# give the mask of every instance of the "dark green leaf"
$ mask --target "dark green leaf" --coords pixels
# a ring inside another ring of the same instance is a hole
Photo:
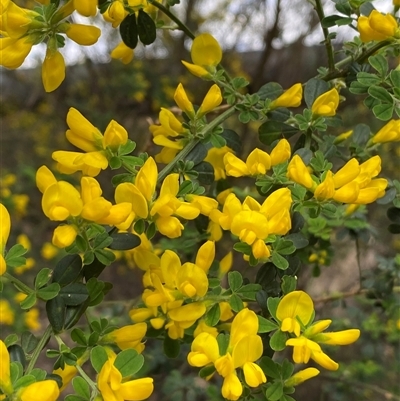
[[[138,13],[137,23],[137,27],[138,35],[140,40],[144,45],[148,45],[153,43],[156,39],[156,25],[152,18],[145,12],[141,8]]]
[[[275,141],[283,137],[287,139],[294,135],[298,133],[298,128],[294,127],[279,121],[270,120],[263,123],[259,128],[259,138],[261,142],[267,145],[271,145]]]
[[[189,153],[186,157],[185,161],[191,161],[195,164],[197,164],[201,162],[206,158],[207,154],[207,148],[204,144],[200,143],[198,143]]]
[[[307,107],[311,109],[312,106],[316,98],[322,94],[328,91],[330,88],[328,83],[322,80],[314,78],[311,78],[306,84],[304,90],[304,99],[307,105]]]
[[[89,295],[88,291],[86,287],[83,283],[73,283],[64,287],[60,290],[59,295],[63,300],[65,305],[70,306],[76,306],[81,304],[88,299]]]
[[[138,29],[135,14],[130,14],[122,21],[119,28],[121,37],[126,46],[132,49],[135,49],[138,43]]]
[[[224,130],[221,135],[225,140],[226,141],[226,145],[230,148],[235,152],[240,152],[242,143],[239,135],[234,131],[230,129],[224,129]]]
[[[282,377],[285,381],[286,380],[290,377],[291,377],[294,370],[294,365],[286,359],[285,358],[282,364]]]
[[[30,353],[34,350],[37,345],[39,341],[31,332],[27,331],[26,331],[22,333],[21,338],[21,345],[24,350],[26,353]]]
[[[257,93],[260,99],[262,100],[269,99],[274,100],[278,97],[283,93],[283,89],[281,85],[275,82],[271,82],[262,86]]]
[[[287,294],[295,290],[296,289],[297,281],[296,277],[285,275],[282,278],[281,289],[282,287],[282,292],[285,294]]]
[[[76,328],[72,330],[71,335],[71,339],[78,344],[85,346],[87,345],[87,342],[86,337],[84,333],[81,329],[77,328]]]
[[[213,374],[216,370],[216,369],[214,365],[210,365],[202,368],[199,372],[199,376],[204,379]]]
[[[25,352],[21,346],[17,344],[10,345],[12,346],[7,347],[9,354],[11,362],[19,362],[25,369],[26,361]]]
[[[276,381],[269,386],[268,385],[266,392],[266,396],[269,401],[277,401],[282,397],[283,393],[283,383],[280,381]]]
[[[180,349],[180,344],[179,340],[175,340],[171,339],[167,334],[164,339],[164,343],[163,347],[165,355],[169,358],[175,358],[179,355]]]
[[[55,333],[61,332],[63,328],[65,319],[65,305],[63,299],[58,296],[46,302],[46,306],[47,316],[52,327]]]
[[[75,255],[68,255],[64,257],[57,263],[55,268],[53,272],[53,282],[57,282],[62,286],[66,285],[76,280],[78,277],[82,268],[82,260],[79,255],[73,254]]]
[[[112,232],[111,237],[113,241],[109,247],[110,249],[117,250],[129,250],[134,248],[140,245],[141,242],[140,237],[134,234],[130,233],[113,233]]]
[[[259,364],[266,376],[276,379],[279,379],[281,375],[281,368],[279,364],[273,361],[270,357],[266,356],[262,357]]]
[[[211,164],[203,161],[195,166],[194,166],[193,170],[194,170],[199,173],[198,174],[198,181],[203,185],[209,185],[213,183],[214,181],[214,170]]]

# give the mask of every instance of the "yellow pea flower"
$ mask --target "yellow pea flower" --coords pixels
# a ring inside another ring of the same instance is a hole
[[[134,54],[134,50],[125,45],[125,43],[121,41],[111,52],[110,55],[112,59],[115,59],[120,60],[124,64],[128,64],[133,60]],[[116,2],[112,3],[115,4]]]
[[[366,42],[373,41],[371,40],[380,41],[384,40],[397,36],[398,30],[398,24],[395,18],[390,14],[383,14],[377,11],[378,10],[373,10],[368,17],[364,16],[359,17],[357,27],[360,33],[360,37],[361,41]]]
[[[11,382],[10,373],[10,358],[9,353],[6,346],[3,341],[0,340],[0,388],[4,394],[9,395],[13,393],[13,387]]]
[[[196,37],[193,42],[191,49],[191,56],[193,64],[182,61],[183,63],[193,75],[205,78],[210,78],[211,74],[215,73],[216,67],[220,62],[222,58],[222,51],[220,45],[213,36],[207,33],[203,33]]]
[[[54,230],[52,240],[52,244],[57,247],[60,248],[64,248],[72,244],[75,240],[78,233],[76,227],[72,225],[60,225]]]
[[[183,86],[180,82],[174,94],[174,99],[179,108],[184,112],[191,118],[193,118],[195,114],[194,108],[193,105],[189,99]]]
[[[5,273],[6,269],[6,263],[4,257],[5,246],[9,236],[11,225],[11,220],[8,211],[4,205],[0,203],[0,276]]]
[[[400,141],[400,120],[394,120],[392,119],[385,125],[375,134],[371,140],[373,144],[379,143],[392,142],[396,142]]]
[[[15,69],[21,66],[27,56],[30,52],[34,43],[34,39],[29,36],[24,36],[24,37],[16,39],[15,38],[7,37],[0,38],[0,65],[7,68],[11,69]]]
[[[291,148],[289,142],[285,139],[281,139],[270,153],[271,163],[272,166],[274,166],[285,162],[290,159],[291,153]]]
[[[312,319],[314,311],[313,301],[309,295],[303,291],[294,291],[285,295],[280,301],[277,308],[276,315],[281,324],[281,331],[293,333],[298,337],[300,334],[301,328],[298,319],[306,326]]]
[[[269,154],[257,148],[256,147],[249,155],[246,160],[246,165],[251,175],[257,175],[261,174],[261,175],[265,174],[270,169],[271,165],[271,158]]]
[[[46,92],[51,92],[58,88],[65,79],[65,62],[63,57],[59,51],[53,50],[48,47],[47,49],[45,58],[42,65],[42,80],[44,88]]]
[[[215,258],[215,242],[213,241],[207,241],[200,247],[196,255],[195,264],[199,267],[206,273],[207,273],[213,262]]]
[[[284,386],[287,387],[297,386],[305,381],[318,375],[320,372],[318,369],[314,368],[307,368],[297,372],[292,376],[284,382]]]
[[[270,104],[270,108],[273,109],[280,107],[299,107],[301,103],[303,91],[301,83],[297,83],[287,90]]]
[[[334,88],[317,97],[314,102],[311,109],[313,114],[319,116],[323,116],[327,117],[336,115],[336,110],[339,104],[339,94],[336,88]]]
[[[316,186],[306,166],[300,156],[294,155],[289,164],[287,172],[287,177],[291,180],[303,186],[308,189],[312,189],[311,188]]]
[[[6,32],[7,36],[17,39],[20,38],[27,33],[29,29],[34,28],[39,28],[43,27],[43,22],[34,19],[40,15],[37,12],[20,7],[12,1],[9,1],[5,7],[1,15],[2,19],[2,30]]]
[[[56,381],[52,380],[45,380],[36,382],[25,387],[18,391],[18,396],[21,401],[54,401],[58,400],[60,392]]]
[[[147,329],[147,323],[136,323],[136,324],[124,326],[109,333],[102,337],[101,342],[108,343],[116,343],[121,350],[123,350],[131,348],[135,349],[140,354],[144,349],[144,343],[141,342],[146,333]]]
[[[222,96],[220,88],[215,84],[209,89],[201,105],[196,114],[198,118],[200,118],[206,114],[213,110],[220,105],[223,99]]]
[[[97,6],[98,0],[72,0],[73,5],[76,11],[80,14],[86,17],[91,17],[96,15],[97,11]]]
[[[185,296],[191,298],[199,297],[203,297],[207,293],[208,289],[208,279],[205,271],[195,264],[188,262],[181,266],[183,267],[177,272],[175,280],[176,280],[176,288]]]
[[[81,45],[85,46],[89,46],[95,44],[98,40],[101,34],[101,30],[94,26],[79,24],[74,23],[66,25],[65,32],[68,38]]]
[[[335,192],[335,186],[333,178],[333,174],[331,171],[327,171],[325,178],[316,188],[314,192],[314,197],[319,200],[331,199],[334,196]]]
[[[232,153],[231,152],[227,152],[223,157],[223,161],[225,166],[225,171],[228,176],[239,177],[250,175],[250,173],[246,163]]]
[[[104,133],[103,142],[103,148],[109,148],[115,152],[120,146],[125,144],[128,140],[128,134],[125,128],[115,121],[115,120],[111,120],[106,129]]]

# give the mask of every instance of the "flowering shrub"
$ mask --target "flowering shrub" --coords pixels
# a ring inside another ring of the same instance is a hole
[[[33,267],[34,261],[24,257],[31,245],[24,235],[14,244],[8,240],[14,225],[9,213],[15,209],[19,218],[23,218],[27,202],[23,195],[12,195],[13,175],[6,175],[1,182],[0,225],[0,284],[4,291],[12,285],[19,291],[13,302],[26,312],[25,326],[31,331],[13,334],[0,340],[0,400],[58,400],[71,380],[75,392],[65,397],[69,401],[95,400],[99,401],[146,400],[155,390],[150,370],[144,368],[147,338],[163,342],[165,356],[175,357],[189,345],[186,357],[189,366],[199,369],[200,377],[220,383],[222,397],[229,400],[261,399],[291,401],[296,386],[318,375],[321,369],[336,371],[340,365],[325,352],[325,345],[345,346],[356,342],[361,334],[358,328],[326,332],[333,320],[317,320],[311,295],[297,288],[297,278],[304,263],[327,264],[330,239],[337,228],[348,228],[354,235],[366,225],[366,205],[373,203],[393,204],[388,211],[391,232],[400,233],[400,182],[386,178],[377,151],[382,143],[400,142],[400,68],[391,68],[394,58],[399,56],[400,32],[397,16],[399,5],[395,0],[393,16],[354,3],[335,3],[339,14],[325,17],[320,0],[314,3],[325,37],[328,66],[320,69],[315,77],[284,90],[278,83],[268,82],[256,93],[248,93],[248,82],[242,77],[231,78],[221,64],[224,52],[210,32],[194,35],[173,12],[174,1],[163,3],[154,0],[100,1],[93,0],[41,1],[32,9],[21,8],[13,0],[1,0],[1,66],[12,69],[19,68],[33,47],[42,42],[48,47],[42,66],[42,79],[45,92],[55,91],[65,79],[65,62],[59,50],[65,45],[65,36],[83,46],[93,45],[102,33],[98,27],[74,23],[74,12],[90,18],[98,14],[120,32],[121,40],[110,56],[129,64],[139,43],[150,46],[156,39],[161,14],[168,16],[192,40],[191,63],[183,59],[184,67],[202,83],[213,82],[199,106],[193,103],[181,82],[173,92],[180,114],[162,106],[158,121],[148,127],[154,144],[160,148],[156,155],[135,152],[136,144],[122,125],[112,119],[103,133],[76,108],[68,109],[66,138],[78,151],[58,150],[52,153],[55,169],[42,165],[35,173],[44,217],[58,224],[52,233],[52,244],[43,244],[42,254],[50,261],[60,249],[62,255],[52,268],[41,268],[31,287],[24,282],[24,271]],[[142,270],[143,290],[139,301],[130,303],[127,314],[133,323],[117,328],[107,318],[93,319],[86,312],[101,304],[113,285],[100,279],[102,274],[117,258]],[[376,133],[360,124],[337,136],[332,135],[332,128],[340,124],[339,114],[345,88],[355,95],[366,95],[364,104],[383,125]],[[256,121],[263,149],[255,148],[244,158],[240,157],[240,136],[223,124],[234,115],[245,125]],[[336,62],[329,27],[348,24],[358,33],[344,48],[345,57]],[[183,239],[186,233],[194,231],[197,250],[191,256],[157,246],[164,240]],[[12,326],[15,316],[9,299],[0,300],[0,323]],[[106,199],[98,177],[107,169],[112,170],[113,199]],[[38,338],[31,332],[40,330],[37,305],[44,302],[48,326]],[[47,357],[55,359],[51,373],[39,367],[38,358],[45,349]],[[245,274],[232,263],[237,254],[249,268]],[[290,360],[279,357],[287,349],[293,354]],[[46,346],[52,337],[58,348]],[[229,243],[229,252],[223,251],[222,242]],[[77,326],[81,317],[87,315],[87,321]],[[317,365],[309,368],[310,359]]]

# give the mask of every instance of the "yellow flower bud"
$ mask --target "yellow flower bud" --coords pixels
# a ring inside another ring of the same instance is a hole
[[[353,130],[349,130],[337,136],[334,141],[334,144],[338,144],[344,141],[350,137],[353,133]]]
[[[320,372],[318,369],[314,368],[307,368],[305,369],[297,372],[292,376],[284,382],[284,386],[287,387],[297,386],[305,381],[318,375]]]
[[[4,205],[0,203],[0,255],[3,255],[6,243],[8,239],[10,231],[11,225],[11,221],[10,216],[8,211]],[[0,272],[0,275],[4,273],[5,272]]]
[[[197,117],[200,118],[206,114],[213,110],[220,105],[223,99],[222,96],[220,88],[215,84],[214,84],[207,93],[198,111],[197,112]]]
[[[101,30],[97,27],[93,26],[78,24],[69,24],[65,32],[68,38],[72,40],[81,45],[87,46],[95,44],[98,40],[101,34]]]
[[[315,184],[311,177],[311,176],[306,166],[300,156],[295,155],[289,163],[287,173],[287,177],[291,180],[307,188],[307,189],[311,189]]]
[[[131,62],[134,56],[134,50],[126,46],[124,42],[120,42],[112,51],[110,54],[111,58],[119,60],[124,64],[127,64]]]
[[[373,10],[368,17],[364,16],[359,17],[357,27],[360,33],[360,37],[361,41],[365,42],[374,41],[380,41],[388,39],[395,36],[398,26],[396,19],[390,14],[385,15],[381,13],[376,10]]]
[[[42,65],[42,79],[44,88],[46,92],[51,92],[58,88],[65,79],[65,62],[63,57],[59,51],[54,51],[49,48],[47,48],[45,59]]]
[[[106,129],[104,134],[103,143],[104,148],[108,147],[114,151],[116,151],[120,146],[125,144],[128,140],[128,134],[125,128],[118,123],[114,120],[111,120]]]
[[[270,153],[271,163],[272,166],[274,166],[287,161],[290,158],[291,154],[291,148],[289,142],[285,139],[281,139]]]
[[[280,107],[296,107],[300,106],[302,98],[302,83],[297,83],[287,90],[275,100],[271,102],[270,108],[273,109]]]
[[[116,343],[121,350],[132,348],[140,353],[144,350],[144,346],[141,342],[146,333],[147,329],[147,323],[136,323],[138,324],[128,325],[115,330],[103,336],[102,341],[107,343],[109,342]]]
[[[190,101],[181,83],[179,83],[174,95],[174,99],[179,108],[184,112],[190,117],[194,117],[194,109],[193,105]]]
[[[400,120],[394,120],[392,119],[378,131],[372,139],[372,143],[376,143],[395,142],[400,141]]]
[[[52,241],[53,245],[54,245],[59,248],[64,248],[70,245],[74,242],[76,237],[78,233],[76,228],[72,225],[61,225],[56,228],[53,233]]]
[[[201,34],[194,39],[191,49],[191,56],[192,60],[195,65],[204,66],[215,66],[219,64],[222,58],[222,52],[221,48],[219,44],[213,36],[207,33],[203,33],[205,34]]]
[[[319,116],[326,116],[324,117],[334,116],[339,103],[339,94],[335,87],[330,90],[317,97],[312,106],[312,114]]]

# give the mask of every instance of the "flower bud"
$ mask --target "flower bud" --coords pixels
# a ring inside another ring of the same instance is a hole
[[[59,51],[47,48],[45,59],[42,65],[42,79],[44,88],[46,92],[51,92],[58,88],[65,79],[65,62],[63,57]]]

